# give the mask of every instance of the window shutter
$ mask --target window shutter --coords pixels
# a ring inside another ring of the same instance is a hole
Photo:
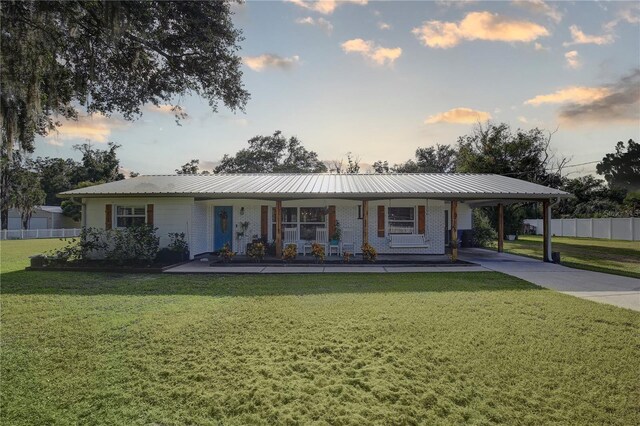
[[[152,226],[154,225],[154,204],[147,204],[147,213],[146,224]]]
[[[378,231],[377,233],[378,237],[384,237],[385,235],[385,206],[383,205],[379,205],[378,208],[377,216],[378,222]]]
[[[423,205],[419,205],[418,208],[418,234],[420,234],[424,235],[425,233],[425,206]]]
[[[262,205],[261,208],[261,236],[266,242],[268,239],[268,209],[269,209],[267,205]]]
[[[112,229],[113,215],[113,211],[112,213],[113,208],[112,204],[106,204],[105,207],[105,230],[109,230]]]
[[[328,208],[328,237],[330,238],[335,234],[336,228],[336,206],[331,204]]]

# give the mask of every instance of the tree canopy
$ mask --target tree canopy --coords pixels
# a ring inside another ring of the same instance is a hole
[[[456,148],[449,145],[444,145],[436,144],[436,147],[419,147],[415,152],[415,159],[410,159],[403,163],[397,164],[390,166],[387,161],[378,161],[374,163],[373,168],[376,173],[387,173],[391,172],[398,173],[455,173],[457,152]]]
[[[317,153],[307,150],[296,137],[285,138],[279,130],[272,135],[268,136],[255,136],[248,141],[249,147],[239,151],[233,156],[225,154],[220,163],[214,170],[215,173],[302,173],[327,172],[327,166],[318,159]]]
[[[242,33],[233,27],[229,1],[168,2],[162,1],[64,1],[60,0],[42,1],[4,1],[0,10],[1,38],[0,83],[2,87],[0,106],[3,145],[9,153],[14,145],[25,151],[32,151],[35,134],[44,135],[57,126],[57,117],[76,118],[78,106],[84,107],[88,113],[120,113],[128,120],[140,115],[143,104],[171,103],[175,96],[196,93],[206,98],[214,112],[220,102],[232,109],[242,109],[250,96],[241,83],[241,60],[237,53]],[[175,113],[180,114],[179,105]]]
[[[640,143],[637,143],[630,139],[627,144],[626,150],[623,142],[619,141],[616,145],[614,153],[608,153],[596,167],[597,173],[604,176],[611,187],[624,188],[631,192],[640,191]]]

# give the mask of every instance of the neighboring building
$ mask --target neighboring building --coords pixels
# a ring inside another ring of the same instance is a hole
[[[70,217],[64,216],[61,206],[40,206],[35,208],[27,229],[61,229],[80,228],[80,222],[73,221]],[[20,211],[16,209],[10,209],[9,213],[8,230],[18,230],[22,229],[22,223]]]
[[[456,225],[458,230],[471,228],[471,208],[475,205],[494,205],[519,201],[541,201],[570,196],[562,191],[504,176],[485,174],[365,174],[349,175],[327,174],[220,174],[216,175],[177,175],[143,176],[65,192],[59,195],[81,202],[83,206],[83,225],[108,229],[146,223],[156,225],[162,246],[168,245],[168,233],[182,232],[186,234],[192,255],[216,251],[228,243],[237,251],[241,251],[246,239],[237,238],[237,232],[242,231],[242,223],[249,222],[245,234],[280,243],[295,241],[301,253],[309,240],[315,240],[318,232],[326,232],[330,238],[338,221],[344,234],[349,235],[355,252],[359,252],[362,243],[367,240],[379,253],[445,254],[448,229]],[[276,215],[276,207],[281,207],[281,216]]]

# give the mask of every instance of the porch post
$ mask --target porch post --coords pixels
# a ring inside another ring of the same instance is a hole
[[[501,202],[498,205],[498,252],[501,253],[503,252],[504,234],[504,206]]]
[[[458,231],[457,233],[458,219],[457,207],[458,205],[457,200],[451,200],[451,232],[452,250],[451,255],[453,261],[456,261],[458,256]]]
[[[275,249],[276,257],[279,258],[282,256],[282,201],[277,199],[275,210]]]
[[[551,255],[551,213],[550,200],[543,200],[543,262],[552,262]]]
[[[362,237],[363,245],[368,243],[368,200],[363,200],[362,203]]]

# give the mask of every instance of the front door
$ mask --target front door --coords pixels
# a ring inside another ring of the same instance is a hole
[[[232,244],[232,239],[233,231],[232,226],[233,222],[232,213],[233,211],[231,206],[214,206],[214,251],[217,251],[221,249],[228,243],[231,248]]]

